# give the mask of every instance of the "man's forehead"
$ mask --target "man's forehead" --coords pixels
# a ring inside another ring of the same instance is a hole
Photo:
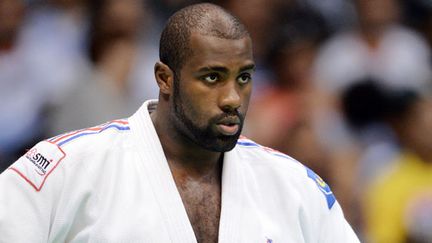
[[[245,66],[250,66],[254,64],[250,38],[246,37],[239,39],[227,39],[199,34],[193,34],[191,40],[191,45],[192,55],[186,60],[185,65],[194,70],[200,69],[206,67],[224,67],[227,69],[239,69]]]
[[[190,36],[189,44],[192,51],[201,56],[203,53],[222,54],[224,55],[229,54],[241,54],[239,53],[250,54],[252,58],[252,45],[250,37],[246,36],[238,39],[232,39],[222,38],[215,36],[210,35],[202,34],[198,32],[193,32]]]

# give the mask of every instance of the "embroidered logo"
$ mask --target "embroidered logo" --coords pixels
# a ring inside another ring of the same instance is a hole
[[[26,158],[36,166],[35,170],[38,174],[42,176],[46,174],[48,168],[52,162],[53,160],[51,159],[49,160],[42,155],[42,154],[37,152],[37,148],[33,148],[29,150],[25,155]]]
[[[331,209],[334,204],[336,200],[336,199],[328,184],[324,182],[324,180],[314,172],[310,169],[306,167],[308,177],[312,179],[316,184],[320,190],[324,195],[326,199],[328,208]]]
[[[59,163],[65,156],[65,154],[62,149],[55,144],[51,143],[47,141],[42,141],[29,150],[26,154],[16,161],[13,165],[8,168],[13,171],[14,171],[38,191],[41,190],[46,180],[52,171],[56,168]]]

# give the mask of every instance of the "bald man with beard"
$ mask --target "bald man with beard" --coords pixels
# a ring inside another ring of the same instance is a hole
[[[160,61],[155,64],[155,78],[160,90],[159,99],[146,101],[136,113],[127,119],[119,119],[97,126],[60,135],[43,141],[37,144],[0,176],[0,242],[182,242],[186,243],[245,242],[359,242],[345,218],[340,207],[327,184],[315,173],[290,157],[240,136],[252,89],[252,76],[255,69],[251,39],[245,27],[233,16],[220,7],[210,4],[196,4],[178,11],[169,19],[161,36],[160,47]]]

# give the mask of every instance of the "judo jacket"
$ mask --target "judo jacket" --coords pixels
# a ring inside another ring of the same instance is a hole
[[[0,243],[74,242],[133,243],[193,243],[197,241],[149,114],[158,105],[156,100],[145,102],[137,112],[127,119],[116,120],[94,127],[63,134],[38,143],[0,175]],[[289,243],[316,242],[341,243],[360,242],[343,215],[341,208],[327,184],[315,173],[289,156],[262,146],[241,136],[234,149],[224,154],[222,174],[222,194],[219,239],[220,243]]]

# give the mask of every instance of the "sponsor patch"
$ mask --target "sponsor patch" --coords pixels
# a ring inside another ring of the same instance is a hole
[[[334,204],[336,200],[336,199],[328,184],[318,175],[310,169],[306,167],[308,177],[312,179],[316,184],[320,190],[324,195],[326,199],[327,203],[329,209],[331,209]]]
[[[46,180],[51,173],[57,166],[61,160],[66,156],[63,150],[55,144],[47,141],[42,141],[29,150],[9,168],[17,173],[39,192],[41,190]]]

